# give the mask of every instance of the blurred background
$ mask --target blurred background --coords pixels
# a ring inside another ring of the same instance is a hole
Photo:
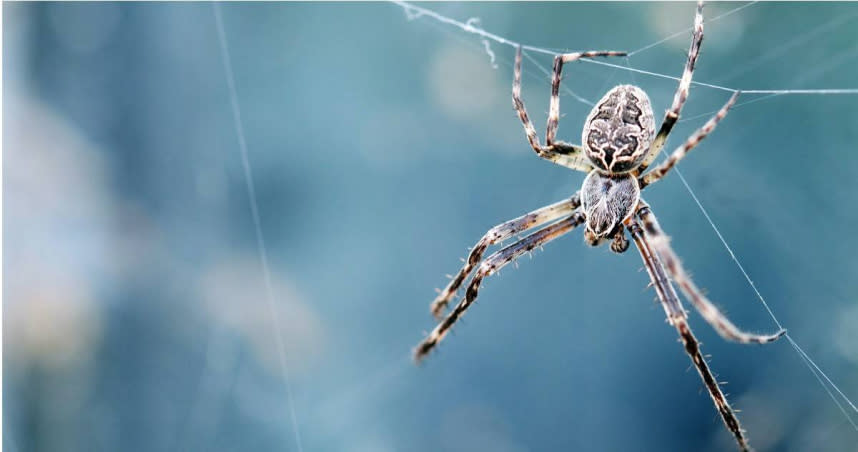
[[[474,242],[491,226],[575,193],[584,176],[535,158],[510,103],[513,49],[492,43],[496,68],[477,37],[423,17],[411,20],[393,4],[222,4],[221,8],[271,271],[276,314],[269,308],[212,4],[3,3],[3,261],[3,447],[9,451],[177,451],[298,450],[333,451],[731,450],[734,445],[647,283],[638,254],[587,248],[578,230],[486,281],[479,302],[424,366],[413,366],[409,351],[434,324],[427,306]],[[782,95],[739,106],[680,168],[782,323],[846,394],[858,398],[858,211],[858,107],[856,95]],[[709,24],[695,80],[741,89],[855,88],[858,84],[858,4],[755,4]],[[758,450],[856,450],[858,435],[786,341],[763,347],[727,344],[693,311],[691,323]],[[479,16],[481,27],[510,39],[553,49],[638,49],[692,26],[693,4],[454,4],[421,5],[462,21]],[[740,327],[772,332],[775,325],[674,173],[646,194],[688,270]],[[676,81],[580,62],[566,70],[566,86],[592,102],[617,83],[636,83],[648,91],[659,117],[672,100]],[[683,34],[616,63],[679,77],[690,36]],[[728,98],[726,91],[695,86],[668,148],[676,146]],[[524,95],[538,130],[543,131],[549,93],[548,76],[525,60]],[[560,137],[576,143],[589,106],[564,94]],[[284,386],[276,330],[283,338],[291,392]],[[718,3],[706,8],[711,19],[742,4]],[[551,57],[534,55],[547,68]]]

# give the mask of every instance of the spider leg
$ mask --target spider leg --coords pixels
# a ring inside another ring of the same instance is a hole
[[[624,226],[621,224],[619,224],[611,242],[610,249],[614,252],[619,254],[624,252],[628,249],[629,245],[629,240],[625,237]]]
[[[547,123],[546,138],[546,143],[549,147],[553,145],[559,125],[559,117],[560,103],[559,90],[562,77],[562,70],[564,63],[568,63],[573,62],[581,58],[587,58],[601,56],[626,56],[627,52],[615,51],[588,51],[584,52],[577,52],[564,54],[555,56],[554,61],[552,77],[552,85],[549,112]]]
[[[641,189],[650,184],[656,182],[666,175],[689,151],[695,147],[709,134],[714,130],[717,125],[727,114],[739,95],[737,90],[731,97],[723,107],[699,129],[692,134],[684,144],[679,147],[663,162],[645,174],[639,177],[639,182]]]
[[[727,428],[733,435],[739,446],[740,450],[747,451],[751,450],[743,429],[734,411],[728,402],[717,381],[700,351],[700,344],[693,334],[687,322],[687,316],[673,287],[665,275],[664,268],[657,255],[652,251],[640,225],[633,219],[628,222],[628,228],[644,262],[645,266],[667,316],[669,323],[676,328],[686,352],[692,360]]]
[[[593,168],[584,154],[583,149],[579,146],[553,140],[557,127],[557,118],[552,129],[550,117],[548,130],[551,134],[550,139],[547,135],[546,146],[541,145],[536,131],[530,119],[521,95],[521,72],[522,50],[520,45],[517,49],[514,70],[514,75],[512,91],[513,105],[524,127],[528,141],[538,156],[559,165],[583,172],[590,172]],[[576,59],[585,56],[601,56],[607,52],[585,52],[577,55]],[[559,90],[559,73],[555,72],[553,78],[557,83],[556,90]],[[557,115],[559,118],[559,101],[558,99],[556,107],[558,111]],[[555,59],[555,71],[559,70]],[[560,98],[552,94],[552,106],[555,97]],[[554,84],[551,92],[555,91]]]
[[[494,273],[523,254],[547,243],[567,233],[585,221],[585,215],[579,211],[558,222],[532,233],[523,239],[500,250],[491,255],[482,263],[468,286],[465,296],[446,318],[440,322],[437,326],[416,348],[414,354],[415,360],[419,362],[430,353],[433,348],[441,341],[455,323],[474,302],[477,298],[480,285],[484,278]]]
[[[681,110],[688,97],[693,74],[703,38],[703,1],[699,0],[697,6],[691,44],[689,50],[684,71],[681,78],[670,109],[666,113],[659,130],[643,162],[638,169],[638,174],[642,173],[645,169],[651,165],[663,148],[672,129],[679,118]]]
[[[580,199],[577,193],[569,199],[541,208],[522,216],[493,227],[474,245],[464,265],[432,303],[430,309],[433,315],[440,320],[444,310],[475,266],[480,262],[487,247],[503,241],[519,233],[569,215],[580,206]]]
[[[656,218],[649,207],[641,200],[640,206],[636,212],[643,224],[647,241],[664,262],[665,267],[673,279],[706,321],[725,339],[741,343],[767,343],[775,341],[785,334],[787,330],[781,330],[776,333],[767,335],[759,335],[746,332],[739,329],[710,301],[703,294],[686,273],[681,264],[679,259],[670,247],[668,238],[661,229]]]

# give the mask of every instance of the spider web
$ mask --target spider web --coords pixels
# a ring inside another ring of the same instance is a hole
[[[241,114],[228,45],[219,3],[215,2],[212,6],[229,93],[230,103],[233,115],[233,120],[238,142],[243,172],[251,214],[258,253],[264,280],[267,306],[274,328],[275,338],[283,382],[285,388],[291,424],[297,450],[303,452],[303,446],[293,398],[289,375],[288,359],[281,326],[278,318],[276,298],[273,287],[267,248],[261,224],[261,220],[252,169],[250,163]]]
[[[297,449],[302,450],[301,436],[289,381],[288,360],[275,310],[276,297],[271,286],[266,244],[263,236],[255,186],[248,153],[230,58],[219,6],[216,2],[213,6],[225,71],[228,82],[235,129],[239,141],[238,150],[241,156],[249,204],[254,226],[259,257],[266,284],[267,300],[275,327],[283,381],[286,390],[288,406]],[[493,50],[492,43],[513,47],[521,46],[528,61],[546,75],[551,73],[530,54],[555,55],[563,50],[522,44],[490,32],[479,26],[479,19],[472,18],[463,22],[443,15],[429,9],[399,1],[392,1],[396,5],[401,7],[409,20],[428,19],[479,39],[475,42],[458,37],[463,41],[473,45],[485,53],[491,66],[498,69],[499,62],[511,67],[510,61],[503,61]],[[853,417],[858,414],[858,407],[799,344],[788,333],[785,338],[853,428],[858,432],[858,425]],[[757,97],[737,103],[734,109],[779,96],[792,95],[858,95],[858,88],[816,89],[745,89],[694,80],[695,86],[731,93],[739,91],[745,96],[752,95]],[[675,168],[678,177],[766,311],[778,328],[784,328],[776,315],[681,172]],[[692,28],[688,27],[630,52],[623,65],[597,60],[579,60],[589,64],[605,66],[639,75],[674,80],[680,79],[671,75],[634,68],[630,64],[630,58],[657,47],[676,38],[685,37]],[[766,54],[763,60],[777,56],[852,17],[835,19],[803,33]],[[377,385],[398,375],[409,360],[403,358],[384,368],[370,383]],[[757,2],[744,4],[715,17],[705,20],[710,23],[747,9]],[[562,89],[576,101],[586,105],[593,105],[592,101],[563,84]],[[681,118],[680,123],[710,116],[714,111]],[[362,385],[351,392],[365,391],[367,385]]]
[[[567,243],[581,261],[628,266],[610,275],[591,265],[587,272],[634,298],[604,297],[598,284],[584,284],[574,292],[627,309],[608,313],[623,334],[604,335],[606,309],[593,303],[536,303],[504,310],[504,329],[479,328],[492,319],[490,298],[427,366],[416,369],[408,352],[431,321],[425,308],[443,273],[454,270],[455,258],[487,226],[533,207],[555,192],[567,197],[576,175],[528,155],[508,98],[514,42],[494,18],[481,22],[465,11],[491,6],[394,3],[372,5],[4,4],[4,110],[6,181],[6,261],[4,354],[3,447],[12,450],[63,448],[59,444],[115,450],[283,449],[288,450],[526,450],[515,438],[527,436],[538,450],[559,439],[575,449],[617,450],[690,441],[713,449],[728,436],[703,390],[698,404],[647,406],[671,396],[686,401],[667,381],[702,390],[696,377],[674,372],[635,372],[645,386],[628,385],[628,374],[653,363],[692,367],[679,349],[635,354],[621,367],[605,351],[628,353],[630,334],[648,333],[635,348],[675,340],[656,304],[645,303],[638,259],[619,259]],[[757,127],[733,127],[741,119],[778,120],[755,112],[801,100],[801,109],[785,109],[790,123],[805,112],[813,125],[777,142],[797,155],[848,163],[842,167],[773,162],[792,171],[827,171],[820,198],[786,205],[770,217],[739,204],[754,195],[784,202],[815,179],[798,174],[794,184],[764,178],[781,172],[761,170],[744,194],[721,179],[724,199],[713,200],[705,163],[723,164],[725,179],[741,180],[776,149],[698,153],[688,171],[663,183],[685,185],[691,199],[671,189],[651,192],[704,213],[687,219],[696,228],[712,228],[720,243],[703,238],[700,248],[725,249],[733,262],[715,276],[735,279],[718,290],[753,290],[767,314],[753,300],[740,307],[768,330],[770,322],[791,326],[790,347],[735,347],[736,354],[716,354],[715,364],[743,376],[735,406],[749,408],[742,418],[760,449],[820,450],[822,440],[854,446],[858,390],[855,379],[857,308],[841,305],[849,315],[832,315],[830,292],[849,283],[854,252],[820,266],[832,254],[808,239],[853,244],[856,159],[819,148],[811,157],[791,142],[847,143],[854,151],[855,85],[838,65],[852,63],[847,75],[856,74],[858,48],[844,30],[857,24],[858,7],[779,28],[763,18],[770,46],[744,40],[730,64],[713,65],[705,53],[730,46],[717,33],[774,5],[716,4],[695,87],[673,139],[707,118],[736,89],[743,92],[726,125],[710,139],[771,138]],[[685,55],[692,4],[683,5],[689,13],[640,40],[638,30],[626,30],[620,49],[633,50],[627,59],[582,60],[580,81],[563,84],[565,111],[588,109],[616,78],[663,91],[652,100],[664,102],[674,91]],[[725,205],[752,219],[752,228],[794,221],[758,243],[777,247],[770,255],[805,258],[792,282],[744,247],[735,216],[720,220]],[[496,277],[489,282],[541,297],[569,294],[569,287],[556,283],[570,256],[548,256],[564,245],[547,249],[529,283]],[[573,49],[526,45],[524,89],[547,95],[550,58],[558,52],[591,48],[577,39],[561,39]],[[738,76],[825,47],[838,27],[840,50],[804,59],[779,83]],[[487,165],[521,171],[516,182],[530,188],[511,198],[490,195],[500,178]],[[535,10],[507,5],[502,12],[520,42],[539,43],[508,12]],[[580,6],[607,14],[665,6]],[[551,370],[537,385],[518,382],[541,363]],[[568,327],[580,315],[591,315],[561,342],[551,328]],[[826,237],[811,228],[834,221],[844,237]],[[786,438],[813,441],[815,446],[763,445]],[[676,241],[709,234],[685,227],[675,230]],[[455,117],[448,108],[476,101],[485,102]],[[488,347],[510,360],[471,358]],[[672,417],[669,422],[639,422],[643,412]],[[658,54],[670,65],[644,66]],[[515,421],[495,427],[492,414]],[[450,444],[468,435],[484,442]],[[485,82],[476,96],[462,89]],[[846,129],[833,139],[814,134]],[[706,345],[724,350],[734,345],[720,341]],[[470,215],[475,205],[495,213]],[[767,354],[759,364],[748,361],[757,353]],[[701,338],[716,335],[702,323]],[[648,308],[653,321],[639,321]]]
[[[497,57],[491,46],[492,42],[515,48],[521,46],[524,56],[545,75],[550,75],[549,70],[540,64],[529,53],[553,56],[571,49],[552,49],[520,43],[491,32],[479,26],[480,20],[472,17],[464,22],[440,14],[432,10],[397,0],[391,0],[394,4],[402,8],[408,20],[428,19],[457,29],[464,33],[477,36],[493,67],[497,68]],[[785,337],[797,355],[807,367],[851,426],[858,432],[858,425],[853,417],[858,415],[858,407],[788,332]],[[782,89],[744,89],[693,80],[692,85],[727,92],[761,96],[735,104],[733,109],[784,95],[858,95],[858,88]],[[702,203],[679,169],[673,168],[681,182],[754,293],[778,329],[787,329],[782,324],[760,291]],[[693,28],[689,27],[629,52],[625,66],[595,59],[580,59],[586,63],[604,66],[637,74],[679,81],[679,77],[635,68],[629,64],[629,58],[647,51],[674,39],[686,36]],[[759,58],[755,64],[759,64],[784,53],[793,47],[854,18],[855,14],[833,19],[797,36]],[[758,2],[749,2],[714,17],[705,19],[705,23],[711,23],[750,7]],[[578,102],[591,106],[593,102],[570,89],[567,85],[562,85],[562,89]],[[709,117],[718,110],[708,112],[680,119],[680,122]],[[668,155],[667,149],[662,149],[664,156]],[[750,68],[744,67],[742,71]]]

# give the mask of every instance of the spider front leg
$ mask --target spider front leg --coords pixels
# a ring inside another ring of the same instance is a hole
[[[606,56],[622,56],[627,54],[623,52],[598,51],[582,52],[555,56],[554,71],[552,78],[552,95],[546,137],[546,146],[541,145],[536,131],[530,119],[521,95],[521,78],[522,50],[520,45],[517,49],[514,67],[514,75],[512,91],[513,105],[524,127],[528,141],[538,156],[557,164],[576,170],[589,173],[593,168],[580,146],[574,145],[554,140],[559,120],[559,88],[563,63],[573,61],[583,57]]]
[[[738,91],[734,93],[723,107],[699,129],[693,133],[683,145],[678,148],[663,162],[649,172],[639,177],[639,184],[642,189],[646,186],[659,180],[667,174],[689,151],[695,147],[714,130],[718,123],[726,116],[730,109],[734,104],[740,93]]]
[[[580,212],[576,212],[566,218],[558,222],[537,231],[517,242],[504,248],[488,257],[480,266],[467,288],[465,296],[453,310],[416,348],[414,354],[415,360],[419,362],[441,341],[455,323],[476,300],[482,280],[486,277],[494,273],[523,254],[547,243],[567,233],[584,222],[586,217]]]
[[[710,301],[703,294],[686,273],[679,259],[670,247],[668,238],[661,229],[656,218],[649,207],[642,200],[636,214],[643,224],[646,237],[649,244],[663,261],[666,268],[673,279],[706,321],[725,339],[741,343],[754,343],[761,344],[775,341],[785,334],[787,330],[781,330],[776,333],[768,335],[758,335],[742,331],[737,327]]]
[[[699,54],[703,38],[703,1],[699,0],[697,6],[691,42],[683,74],[681,78],[670,109],[666,113],[661,126],[643,162],[638,169],[638,175],[651,165],[663,148],[672,129],[679,118],[682,109],[688,97],[695,65]]]
[[[459,289],[467,276],[480,261],[487,247],[503,241],[519,233],[555,220],[568,215],[580,206],[580,198],[576,192],[571,198],[536,210],[520,217],[493,227],[474,245],[464,265],[435,299],[430,306],[430,310],[435,317],[439,319],[446,307]]]
[[[560,107],[560,103],[559,90],[562,78],[562,70],[565,63],[573,62],[581,58],[588,58],[600,56],[626,56],[628,52],[616,51],[588,51],[584,52],[577,52],[564,54],[555,56],[554,61],[552,77],[552,85],[549,110],[546,133],[546,143],[549,147],[553,145],[559,125]]]
[[[640,253],[648,273],[667,316],[669,323],[676,328],[686,352],[690,357],[705,385],[728,430],[732,433],[741,451],[749,451],[750,447],[744,432],[734,411],[728,402],[717,381],[701,353],[699,341],[694,336],[687,322],[687,316],[672,285],[666,277],[662,263],[650,247],[640,225],[632,219],[628,221],[628,228]]]

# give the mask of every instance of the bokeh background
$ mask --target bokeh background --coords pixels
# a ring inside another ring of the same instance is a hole
[[[478,38],[425,18],[410,20],[393,4],[225,4],[221,6],[273,281],[276,315],[269,311],[212,4],[3,3],[3,447],[10,451],[173,451],[298,450],[292,412],[306,451],[730,450],[734,445],[658,305],[635,251],[621,256],[585,246],[578,230],[487,281],[478,303],[438,352],[419,368],[410,363],[410,350],[433,325],[427,305],[472,244],[491,226],[574,193],[584,177],[534,157],[510,104],[512,48],[492,44],[496,69]],[[858,398],[858,210],[858,95],[783,95],[738,107],[680,168],[784,325],[845,393]],[[695,80],[744,89],[851,88],[858,86],[858,4],[757,4],[709,24]],[[786,341],[759,348],[726,343],[695,312],[690,319],[758,450],[856,450],[858,435]],[[423,4],[461,21],[476,16],[487,30],[530,44],[557,49],[638,49],[692,25],[693,4],[485,4]],[[646,194],[696,281],[745,329],[773,332],[775,326],[674,173]],[[616,83],[636,83],[648,92],[658,113],[670,106],[675,81],[580,62],[567,70],[566,85],[591,102]],[[689,37],[685,34],[618,63],[680,76]],[[524,94],[539,131],[544,127],[549,79],[526,60]],[[565,94],[560,136],[576,143],[589,106]],[[691,118],[718,109],[730,93],[695,86],[683,117]],[[288,362],[291,402],[280,371],[275,325],[280,329]],[[681,121],[670,142],[675,146],[707,118]],[[726,3],[706,7],[710,18],[741,5]]]

